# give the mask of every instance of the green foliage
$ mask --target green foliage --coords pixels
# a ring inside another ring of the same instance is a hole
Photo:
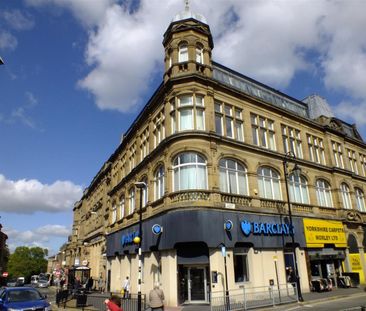
[[[24,276],[28,281],[32,275],[38,274],[42,272],[46,272],[47,266],[47,260],[45,257],[48,251],[39,247],[28,247],[22,246],[16,248],[13,254],[10,255],[8,263],[8,270],[10,277],[15,277]]]

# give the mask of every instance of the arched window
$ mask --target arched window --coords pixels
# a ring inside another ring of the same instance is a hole
[[[144,183],[145,183],[146,187],[140,188],[140,191],[142,191],[142,207],[145,207],[147,205],[148,199],[148,183],[147,178],[145,178],[141,181]]]
[[[129,215],[133,214],[135,210],[135,189],[136,188],[132,187],[129,192]]]
[[[202,64],[204,63],[203,54],[203,49],[202,45],[198,44],[196,47],[196,62]]]
[[[123,219],[125,215],[125,197],[123,196],[121,196],[119,202],[119,215],[120,219]]]
[[[207,189],[207,179],[206,162],[204,158],[200,155],[196,153],[192,152],[186,152],[178,155],[175,159],[173,163],[174,178],[173,179],[173,187],[174,191],[189,189]]]
[[[179,53],[178,58],[179,56],[178,60],[180,63],[185,62],[189,61],[188,60],[188,47],[187,43],[181,43],[179,46]]]
[[[342,183],[340,187],[341,195],[342,193],[343,208],[348,209],[352,209],[351,199],[350,195],[350,191],[348,185],[344,183]]]
[[[270,199],[281,200],[280,182],[280,178],[278,173],[273,169],[269,167],[260,167],[257,172],[258,178],[259,193],[262,198]]]
[[[223,192],[238,194],[244,195],[248,195],[248,187],[246,170],[244,166],[239,163],[235,160],[231,159],[221,159],[219,163],[220,173],[220,190]]]
[[[364,194],[362,190],[358,188],[355,188],[355,192],[356,198],[357,209],[362,212],[366,212],[364,197]]]
[[[302,176],[295,176],[295,174],[291,174],[289,177],[289,188],[290,198],[291,202],[303,203],[304,204],[309,204],[309,199],[307,183],[306,179]]]
[[[328,182],[322,179],[318,179],[316,182],[316,193],[319,207],[320,206],[329,207],[333,207],[332,196],[331,192],[331,188]]]
[[[165,179],[164,181],[165,176],[164,171],[164,166],[162,165],[160,166],[159,166],[155,172],[154,177],[154,196],[155,200],[157,200],[163,197],[165,189],[164,188],[165,183],[164,185]]]
[[[116,222],[117,218],[117,209],[116,202],[113,202],[112,209],[112,213],[111,217],[112,215],[111,222],[112,224]]]

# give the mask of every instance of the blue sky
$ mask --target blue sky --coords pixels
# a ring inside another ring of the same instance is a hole
[[[0,0],[0,55],[5,63],[0,69],[0,213],[3,230],[9,237],[8,243],[12,251],[18,245],[47,247],[54,254],[66,240],[71,228],[73,203],[81,197],[82,192],[118,145],[121,136],[162,80],[163,58],[162,37],[175,14],[184,9],[184,0],[124,0]],[[331,106],[335,116],[357,125],[364,138],[366,133],[366,39],[364,35],[366,2],[361,0],[328,1],[316,0],[255,0],[220,0],[200,1],[192,0],[191,10],[205,15],[214,37],[213,60],[282,91],[300,100],[313,93],[323,96]]]

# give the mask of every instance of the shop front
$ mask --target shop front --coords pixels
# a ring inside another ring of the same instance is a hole
[[[329,290],[339,285],[340,277],[344,271],[343,264],[346,258],[346,254],[347,242],[345,233],[343,223],[339,221],[312,219],[303,218],[306,243],[306,251],[309,268],[309,277],[314,291],[324,291]]]
[[[269,284],[286,283],[286,266],[294,266],[291,239],[291,230],[294,230],[300,272],[304,291],[308,289],[308,283],[304,251],[305,243],[302,220],[298,218],[293,218],[293,228],[288,224],[287,217],[252,214],[235,211],[223,211],[196,209],[171,211],[167,214],[145,220],[142,225],[143,280],[142,287],[143,293],[148,293],[156,281],[160,282],[165,293],[167,304],[171,306],[183,304],[209,303],[212,292],[217,291],[222,292],[228,283],[228,290],[241,290],[245,287],[263,287],[268,288]],[[136,292],[137,286],[137,246],[133,244],[133,238],[139,234],[137,224],[123,230],[110,234],[107,238],[107,253],[109,274],[113,279],[109,280],[112,291],[119,291],[123,279],[128,275],[131,280],[131,293]]]

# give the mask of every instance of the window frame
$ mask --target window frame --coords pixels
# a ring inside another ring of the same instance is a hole
[[[199,189],[206,190],[208,189],[207,161],[205,157],[197,152],[191,151],[182,152],[177,155],[174,159],[172,165],[172,172],[173,176],[172,180],[173,186],[173,191],[179,191]],[[190,170],[188,174],[192,171],[192,175],[195,176],[194,185],[195,187],[190,186],[182,188],[182,178],[184,178],[183,174],[186,167]],[[181,158],[186,155],[190,157],[192,154],[195,158],[194,162],[181,163]],[[200,181],[198,181],[198,177],[202,177],[199,173],[198,168],[204,168],[204,176],[203,187],[200,187]],[[199,158],[203,160],[203,162],[198,161]]]
[[[320,178],[318,180],[317,178],[315,185],[317,200],[318,205],[322,207],[327,207],[332,208],[334,207],[333,203],[332,192],[331,186],[327,180]],[[322,201],[326,202],[324,203],[326,204],[322,204]],[[330,201],[329,203],[328,201],[328,196]],[[322,183],[322,185],[319,184]]]
[[[280,177],[281,176],[278,172],[278,171],[268,166],[260,166],[257,170],[257,179],[259,190],[259,196],[264,199],[277,200],[282,200],[282,195]],[[263,174],[264,169],[268,169],[270,173],[270,177]],[[267,186],[266,185],[269,180],[270,186],[270,196],[268,196]],[[278,196],[277,198],[275,189],[274,185],[276,184],[277,185],[278,191]],[[274,172],[278,176],[276,177],[272,176]],[[262,181],[262,185],[261,187],[261,183]]]
[[[341,183],[340,187],[341,197],[342,195],[343,208],[348,210],[352,209],[352,203],[351,199],[350,190],[349,186],[345,183]]]
[[[248,178],[247,173],[247,167],[237,160],[232,158],[223,158],[219,160],[220,190],[222,192],[233,194],[248,196],[249,194]],[[233,162],[236,168],[229,168],[229,161]],[[244,192],[242,194],[240,186],[243,182],[246,186],[243,188]],[[233,179],[231,173],[234,173],[235,182],[234,186],[232,183]],[[223,183],[225,184],[225,189],[221,188]],[[225,166],[221,166],[223,161],[225,161]],[[222,181],[223,176],[222,174],[226,175]],[[242,170],[238,168],[241,166]]]

